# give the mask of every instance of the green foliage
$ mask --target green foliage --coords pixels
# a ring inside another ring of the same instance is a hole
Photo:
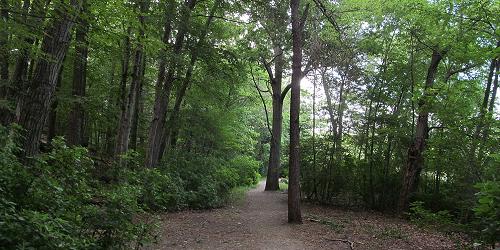
[[[258,172],[259,170],[259,162],[248,156],[237,156],[230,160],[229,163],[230,167],[235,168],[239,177],[238,182],[239,185],[245,185],[247,186],[257,184],[261,176]]]
[[[450,212],[445,210],[436,212],[436,213],[426,209],[423,202],[419,201],[410,204],[410,210],[409,214],[410,216],[410,220],[414,223],[422,227],[438,229],[446,231],[457,231],[460,229],[460,225],[454,222],[453,219],[454,218],[450,213]]]
[[[0,143],[5,146],[0,149],[1,162],[0,173],[0,189],[1,193],[0,208],[0,246],[10,249],[17,248],[56,249],[124,248],[132,242],[140,243],[148,238],[149,226],[136,220],[136,216],[143,212],[139,200],[141,189],[128,183],[109,185],[104,185],[92,179],[92,170],[95,164],[87,155],[86,149],[78,147],[70,148],[65,145],[63,140],[57,139],[52,143],[53,150],[34,159],[33,163],[28,166],[21,164],[15,155],[17,148],[14,143],[16,136],[15,130],[0,127]]]
[[[497,181],[491,181],[483,183],[477,184],[476,187],[480,190],[477,194],[477,204],[474,209],[475,214],[477,218],[477,222],[479,229],[479,238],[485,242],[493,245],[499,240],[500,230],[500,183]]]

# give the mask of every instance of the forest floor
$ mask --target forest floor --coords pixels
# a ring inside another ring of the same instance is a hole
[[[256,188],[249,191],[241,202],[224,208],[207,211],[187,211],[162,215],[162,225],[158,242],[149,249],[454,249],[461,248],[462,240],[431,231],[421,229],[403,220],[389,217],[371,212],[357,212],[308,204],[302,206],[304,224],[292,225],[287,223],[287,195],[283,192],[264,192],[265,182],[260,182]]]

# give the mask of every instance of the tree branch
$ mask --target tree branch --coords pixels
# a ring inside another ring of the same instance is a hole
[[[291,88],[291,84],[288,84],[284,89],[281,94],[280,99],[281,104],[283,104],[285,98],[287,94]]]
[[[262,94],[262,92],[266,92],[261,90],[258,86],[258,84],[253,73],[253,68],[251,67],[250,69],[252,77],[253,82],[255,87],[258,91],[260,98],[263,104],[264,109],[266,118],[266,122],[267,128],[271,136],[272,136],[272,131],[270,123],[269,116],[266,103],[264,98]]]
[[[447,73],[445,79],[446,82],[448,82],[448,81],[451,77],[452,76],[458,73],[461,73],[469,70],[478,66],[480,66],[480,64],[471,64],[459,69],[455,70],[451,70],[451,67],[450,69]]]

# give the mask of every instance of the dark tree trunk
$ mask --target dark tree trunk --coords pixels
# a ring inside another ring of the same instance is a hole
[[[270,150],[268,170],[265,191],[274,191],[279,190],[279,177],[281,161],[281,142],[283,113],[283,103],[284,95],[281,91],[283,75],[283,68],[284,64],[283,57],[283,52],[280,46],[275,46],[274,53],[276,55],[275,62],[275,70],[273,79],[271,79],[271,85],[273,94],[272,99],[273,116],[272,117],[272,130]]]
[[[137,97],[137,101],[135,103],[131,130],[130,134],[130,148],[137,150],[139,124],[140,116],[142,112],[143,108],[142,108],[144,103],[143,102],[142,97],[144,81],[145,70],[146,66],[145,62],[145,58],[144,57],[143,62],[144,62],[142,66],[141,73],[141,80],[138,87]]]
[[[292,37],[293,45],[292,68],[291,93],[290,116],[290,141],[289,172],[288,208],[288,221],[291,223],[301,223],[302,219],[300,205],[300,127],[299,121],[300,109],[300,82],[302,78],[302,56],[303,34],[303,30],[307,13],[307,7],[303,18],[300,18],[299,10],[300,4],[300,0],[290,0],[291,15],[292,23]]]
[[[180,63],[181,58],[180,57],[184,43],[185,36],[189,28],[189,23],[191,12],[194,8],[196,4],[196,0],[189,0],[185,2],[179,22],[179,28],[173,48],[172,55],[169,61],[169,66],[163,81],[157,88],[156,91],[157,91],[154,105],[153,116],[148,135],[148,142],[146,150],[145,165],[151,168],[157,166],[160,160],[162,152],[160,151],[162,147],[162,142],[164,138],[164,134],[166,119],[168,105],[172,88],[174,83],[174,75],[178,72],[181,62]]]
[[[176,98],[173,110],[169,117],[167,126],[165,128],[164,136],[161,149],[160,150],[160,161],[163,155],[176,145],[179,126],[179,119],[181,106],[192,79],[193,70],[198,59],[199,53],[200,48],[204,47],[205,39],[209,31],[210,26],[213,20],[215,13],[220,5],[221,0],[216,0],[213,5],[211,9],[203,31],[198,40],[198,41],[191,51],[191,59],[184,78],[181,85],[176,93]]]
[[[0,21],[2,29],[0,31],[0,99],[3,99],[5,97],[6,89],[8,84],[9,74],[9,55],[8,42],[9,32],[7,22],[9,17],[8,8],[9,10],[8,0],[0,0]]]
[[[16,121],[20,121],[22,101],[26,98],[26,92],[25,90],[29,88],[29,83],[33,80],[33,76],[36,64],[36,58],[30,58],[31,54],[31,50],[27,47],[21,49],[20,53],[17,59],[12,78],[8,95],[8,99],[16,105],[15,115],[14,116]],[[35,0],[30,5],[30,1],[23,1],[23,15],[22,22],[31,25],[33,30],[42,29],[43,18],[46,14],[50,1],[39,0]],[[31,36],[27,36],[24,40],[25,44],[34,48],[38,46],[39,41]],[[29,65],[30,71],[28,68]]]
[[[68,145],[84,145],[84,124],[85,116],[83,100],[85,98],[86,88],[87,63],[88,51],[88,44],[87,35],[89,27],[86,17],[79,18],[76,31],[75,57],[74,61],[73,80],[72,87],[73,105],[69,116],[68,127],[66,133],[66,138]],[[88,5],[86,0],[83,0],[83,5],[82,14],[87,16],[88,10]]]
[[[74,13],[78,13],[81,5],[81,1],[75,0],[71,0],[69,6],[57,5],[55,11],[57,16],[45,31],[45,35],[42,43],[41,50],[45,56],[37,60],[32,81],[20,109],[20,116],[19,123],[26,131],[22,147],[24,150],[23,154],[27,157],[33,156],[38,153],[42,131],[44,125],[49,112],[50,102],[55,91],[58,74],[69,46],[71,36],[71,32],[75,17]]]
[[[62,66],[58,75],[57,80],[55,93],[56,92],[53,97],[53,101],[51,103],[50,112],[48,117],[47,126],[48,127],[47,132],[47,143],[49,143],[54,139],[57,134],[57,109],[59,101],[56,94],[59,90],[61,86],[62,80],[63,66]]]
[[[445,51],[440,51],[434,50],[432,56],[431,62],[428,70],[424,90],[424,97],[421,98],[419,102],[419,108],[416,129],[414,140],[408,149],[407,162],[403,178],[402,186],[399,199],[398,212],[400,215],[408,210],[411,196],[417,189],[420,173],[423,167],[424,161],[423,154],[428,136],[428,122],[429,112],[426,99],[429,95],[428,91],[433,86],[438,68],[439,64],[446,53]]]
[[[117,138],[115,152],[115,157],[116,157],[127,152],[129,148],[132,124],[132,120],[135,115],[134,113],[140,90],[140,86],[144,75],[142,74],[144,61],[144,46],[143,41],[145,38],[145,15],[149,6],[149,1],[141,1],[138,3],[140,11],[139,20],[140,24],[139,39],[138,37],[139,42],[135,50],[133,71],[132,72],[132,79],[129,92],[124,111],[121,116]]]
[[[165,7],[165,14],[166,18],[164,26],[163,37],[162,36],[163,47],[160,54],[158,75],[156,85],[155,98],[158,98],[159,93],[161,92],[161,88],[163,83],[165,79],[166,70],[167,46],[169,45],[169,41],[172,31],[172,23],[175,16],[176,4],[176,0],[169,0]]]

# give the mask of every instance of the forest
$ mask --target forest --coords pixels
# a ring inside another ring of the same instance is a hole
[[[140,249],[154,242],[163,215],[183,211],[216,211],[231,204],[234,196],[260,184],[265,185],[266,193],[278,192],[285,187],[287,206],[283,219],[293,224],[323,222],[303,214],[301,207],[310,205],[379,214],[449,234],[460,234],[465,240],[464,249],[495,249],[500,243],[500,110],[498,81],[500,62],[500,2],[493,0],[79,0],[0,0],[0,249]],[[354,241],[344,241],[353,250]]]

